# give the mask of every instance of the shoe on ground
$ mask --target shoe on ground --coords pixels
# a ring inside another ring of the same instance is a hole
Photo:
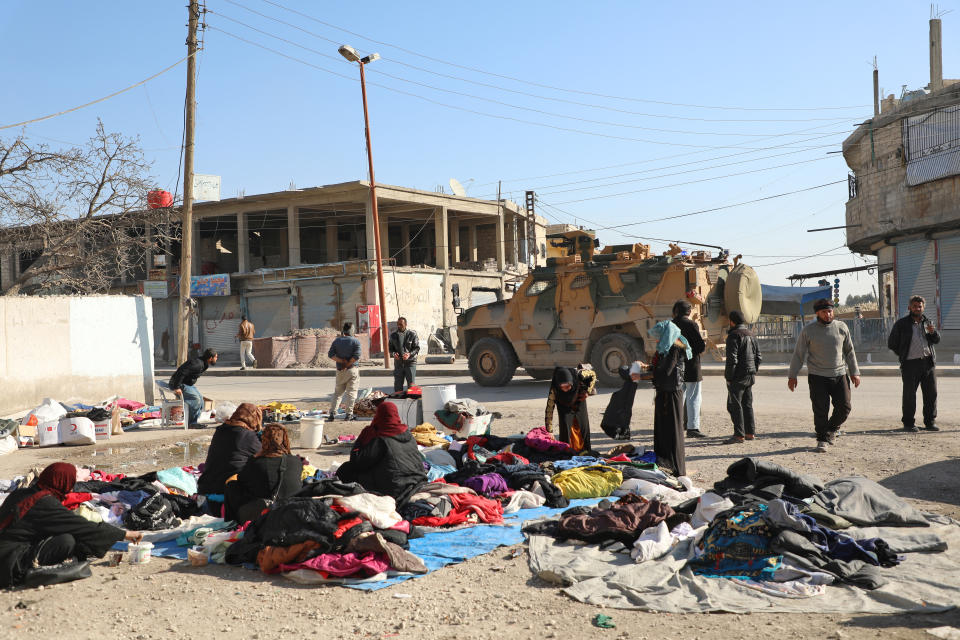
[[[828,433],[823,441],[830,445],[835,445],[837,439],[838,433],[834,432],[835,433]]]
[[[924,430],[933,432],[940,431],[940,428],[935,424],[925,425]]]
[[[258,364],[256,360],[254,360],[253,363],[252,367],[255,369],[258,368]]]
[[[818,441],[816,446],[815,451],[819,453],[827,453],[829,445],[827,441]]]
[[[696,430],[686,430],[686,437],[691,438],[703,438],[708,437],[698,429]]]
[[[745,440],[749,440],[748,441],[757,439],[755,438],[757,437],[753,434],[749,434],[745,435]]]
[[[738,436],[731,436],[731,437],[723,441],[723,444],[741,444],[746,440],[742,437]]]
[[[336,420],[336,416],[332,414],[325,417],[325,422],[332,422]]]
[[[919,428],[915,425],[911,425],[907,426],[905,425],[903,428],[904,431],[914,433],[919,432]]]
[[[205,429],[207,425],[198,423],[193,423],[188,426],[189,429]]]
[[[343,419],[345,421],[354,421],[358,418],[351,414],[347,414]]]
[[[245,366],[241,366],[240,369],[242,371],[246,370],[246,367]]]

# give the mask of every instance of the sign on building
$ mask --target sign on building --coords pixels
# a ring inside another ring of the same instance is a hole
[[[194,174],[194,192],[193,197],[194,201],[218,201],[222,198],[220,196],[221,184],[221,177],[216,175],[198,174]]]
[[[168,297],[168,282],[165,280],[148,280],[142,282],[142,294],[145,296],[155,298],[164,298]]]
[[[225,296],[230,295],[230,278],[229,274],[214,274],[210,275],[195,276],[191,277],[190,297]]]

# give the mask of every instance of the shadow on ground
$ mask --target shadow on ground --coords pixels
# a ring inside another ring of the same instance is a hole
[[[960,506],[960,493],[956,489],[957,478],[960,477],[960,459],[956,458],[945,460],[919,466],[908,471],[879,480],[880,484],[902,497],[911,498]]]

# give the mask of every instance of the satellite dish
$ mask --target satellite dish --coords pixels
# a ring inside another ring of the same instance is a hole
[[[450,186],[454,195],[461,196],[461,197],[466,196],[466,191],[460,182],[456,178],[451,178],[449,181]]]

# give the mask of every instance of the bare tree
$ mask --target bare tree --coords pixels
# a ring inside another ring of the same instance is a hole
[[[33,144],[21,135],[10,143],[0,140],[0,243],[12,248],[15,260],[20,260],[21,272],[1,294],[8,295],[26,292],[87,293],[106,291],[145,263],[146,251],[157,249],[166,238],[164,232],[173,210],[151,210],[146,207],[146,195],[151,182],[148,163],[144,159],[137,140],[106,132],[99,121],[95,135],[82,147],[59,150]]]

